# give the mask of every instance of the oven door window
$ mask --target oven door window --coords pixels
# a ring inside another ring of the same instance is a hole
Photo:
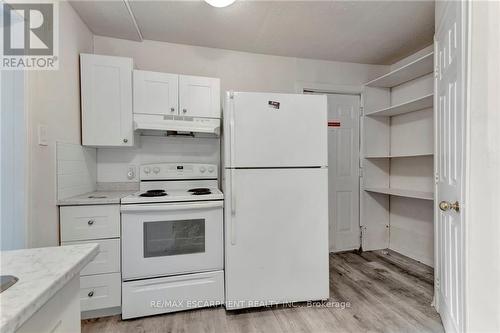
[[[189,254],[200,253],[205,253],[205,219],[192,219],[188,220],[160,221],[143,222],[144,246],[144,258]]]

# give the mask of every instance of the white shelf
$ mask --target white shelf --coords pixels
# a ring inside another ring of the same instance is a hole
[[[380,77],[373,80],[367,83],[366,82],[366,86],[375,87],[390,88],[401,84],[433,72],[433,57],[434,53],[431,52],[406,65]]]
[[[420,199],[427,200],[433,200],[434,196],[433,192],[429,192],[410,190],[405,189],[385,188],[377,188],[365,187],[364,190],[369,192],[386,194],[394,196],[398,196],[403,197]]]
[[[386,108],[374,111],[366,114],[368,116],[392,116],[399,115],[411,112],[429,108],[433,107],[433,94],[429,94],[419,98],[400,104]]]
[[[364,158],[368,159],[372,159],[391,158],[402,158],[421,157],[432,156],[435,154],[431,153],[419,153],[415,154],[411,154],[393,155],[368,155],[364,156]]]

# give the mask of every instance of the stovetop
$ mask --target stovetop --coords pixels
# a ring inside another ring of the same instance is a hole
[[[158,190],[151,190],[155,192],[149,192],[142,190],[121,199],[121,203],[124,204],[151,203],[174,202],[199,201],[214,200],[223,200],[223,193],[217,188],[211,187],[206,191],[190,191],[190,189],[174,189],[170,190],[166,188],[163,193]]]
[[[121,199],[122,204],[158,203],[167,202],[185,202],[194,201],[223,200],[223,193],[218,189],[217,170],[217,165],[188,163],[156,163],[152,164],[141,165],[140,170],[140,191]]]

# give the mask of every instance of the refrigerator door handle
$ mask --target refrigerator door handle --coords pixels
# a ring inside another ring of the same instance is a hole
[[[235,126],[234,117],[234,107],[235,109],[234,102],[234,96],[231,100],[230,117],[229,121],[230,129],[230,166],[234,168],[234,152],[235,154],[234,147],[234,143],[235,139],[234,132],[234,124]]]
[[[231,184],[230,188],[231,194],[231,206],[230,227],[230,237],[231,245],[236,245],[236,233],[235,218],[234,218],[236,214],[235,197],[234,176],[234,169],[230,169],[230,178]]]
[[[229,121],[229,125],[230,131],[229,135],[230,137],[229,141],[230,149],[230,165],[232,169],[230,171],[230,183],[231,201],[230,232],[230,239],[231,245],[236,245],[236,238],[235,221],[234,217],[236,213],[236,206],[234,172],[235,172],[233,168],[235,167],[234,162],[234,143],[235,139],[234,132],[234,111],[235,107],[234,103],[234,95],[232,94],[230,99],[231,107],[230,105]]]

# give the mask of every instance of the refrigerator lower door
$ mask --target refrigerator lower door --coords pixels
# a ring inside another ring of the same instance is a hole
[[[235,92],[227,98],[224,110],[224,158],[225,167],[281,167],[326,166],[328,162],[327,137],[327,105],[326,96],[322,95],[279,94],[261,93],[247,93]]]
[[[327,168],[290,169],[226,169],[224,182],[226,203],[225,218],[225,250],[226,308],[230,309],[264,306],[280,303],[327,299],[329,295],[328,230],[328,211]]]

